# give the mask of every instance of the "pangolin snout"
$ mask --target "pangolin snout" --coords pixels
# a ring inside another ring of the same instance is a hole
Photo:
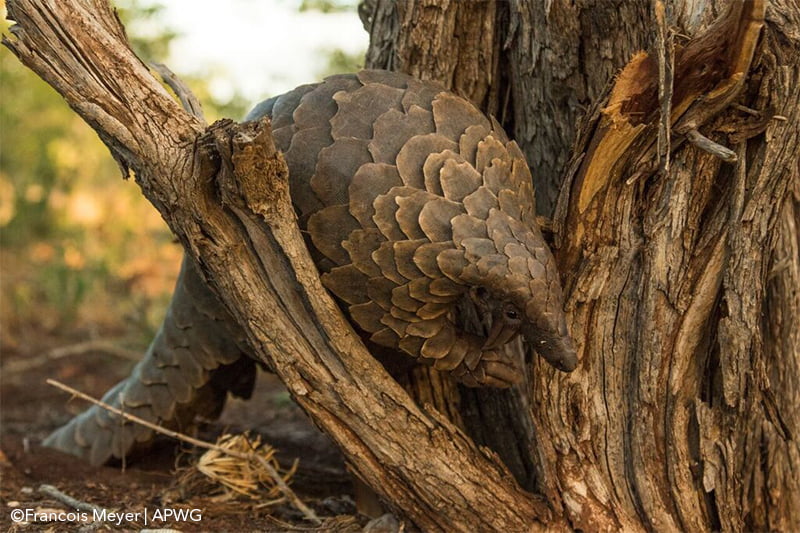
[[[577,354],[574,347],[574,343],[570,337],[565,338],[565,346],[561,355],[556,362],[549,361],[555,368],[561,371],[568,373],[574,371],[578,364]]]
[[[529,346],[555,368],[564,372],[571,372],[575,370],[578,364],[578,358],[574,343],[571,337],[567,334],[559,334],[555,332],[544,331],[532,325],[528,324],[521,326],[521,331]]]

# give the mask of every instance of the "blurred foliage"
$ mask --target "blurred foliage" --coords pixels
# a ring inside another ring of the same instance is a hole
[[[323,52],[327,57],[327,62],[326,67],[316,74],[320,79],[333,74],[356,72],[364,67],[364,61],[365,53],[361,52],[353,54],[350,54],[340,49],[327,50]]]
[[[3,347],[17,346],[44,333],[82,337],[102,331],[104,335],[120,335],[145,344],[156,330],[170,296],[182,253],[157,211],[144,198],[135,183],[119,180],[120,173],[110,154],[93,130],[65,104],[60,96],[2,47],[0,51],[0,88],[3,104],[0,108],[0,325]],[[159,6],[145,6],[138,0],[129,0],[116,3],[134,50],[146,61],[164,61],[176,33],[162,23]],[[206,80],[181,76],[202,102],[209,122],[225,116],[242,117],[246,107],[243,97],[237,95],[226,103],[212,100]],[[9,21],[2,23],[3,34],[8,34]]]
[[[330,75],[353,72],[363,69],[366,49],[352,54],[340,49],[326,49],[318,51],[326,60],[324,68],[315,72],[317,78],[322,79]],[[302,0],[299,8],[299,12],[316,11],[324,13],[356,12],[360,0]]]
[[[175,30],[164,24],[161,14],[164,9],[162,5],[145,3],[138,0],[115,1],[118,15],[125,26],[128,39],[133,49],[139,57],[151,61],[162,61],[168,56],[170,43],[179,35]]]
[[[134,182],[124,182],[113,159],[94,131],[75,114],[55,91],[25,67],[4,47],[0,47],[0,298],[0,340],[3,348],[39,345],[44,334],[64,343],[67,338],[82,340],[89,336],[122,337],[142,348],[157,330],[174,284],[182,252],[156,210],[147,202]],[[164,23],[161,8],[143,0],[116,0],[117,9],[135,51],[145,62],[166,62],[171,43],[179,35]],[[180,73],[180,65],[170,65],[203,103],[207,121],[243,116],[250,104],[237,93],[228,102],[215,101],[209,89],[214,73],[202,78]],[[329,67],[321,75],[358,70],[364,54],[349,55],[339,50],[327,51]],[[355,2],[305,0],[300,9],[334,12],[355,8]],[[10,22],[3,22],[2,32],[7,35]]]

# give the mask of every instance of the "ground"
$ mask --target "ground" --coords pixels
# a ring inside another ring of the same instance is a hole
[[[80,501],[123,512],[141,513],[145,507],[152,514],[157,509],[200,509],[202,518],[199,522],[185,521],[149,522],[147,529],[171,528],[181,531],[259,531],[315,530],[289,505],[265,507],[262,501],[219,500],[210,495],[210,485],[190,486],[179,480],[195,452],[166,441],[160,443],[155,452],[124,466],[93,467],[73,457],[42,447],[40,441],[86,405],[46,384],[48,377],[57,380],[98,398],[116,382],[125,377],[133,362],[107,350],[79,349],[66,356],[57,350],[85,341],[77,331],[72,338],[27,335],[24,343],[3,341],[0,382],[0,531],[86,531],[94,529],[139,530],[146,527],[141,517],[124,523],[118,528],[108,523],[81,524],[58,522],[25,524],[11,522],[13,509],[34,509],[42,512],[68,510],[66,505],[40,491],[41,485],[47,484]],[[282,466],[288,466],[299,457],[299,468],[291,484],[300,497],[325,519],[325,531],[360,531],[368,519],[356,513],[352,498],[352,484],[339,452],[306,418],[274,375],[262,374],[254,398],[246,402],[237,400],[230,401],[220,420],[205,424],[197,433],[202,439],[212,441],[224,431],[234,433],[251,429],[276,448]]]

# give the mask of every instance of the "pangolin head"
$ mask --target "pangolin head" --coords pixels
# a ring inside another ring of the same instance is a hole
[[[571,372],[577,367],[578,359],[574,343],[567,329],[566,318],[561,306],[563,301],[559,275],[551,252],[544,244],[543,238],[537,227],[524,228],[518,221],[508,218],[503,225],[508,231],[499,230],[492,233],[496,248],[506,250],[506,257],[494,257],[491,269],[480,263],[488,262],[485,257],[474,256],[465,246],[464,256],[470,264],[461,270],[462,279],[471,285],[470,297],[484,314],[488,316],[490,325],[484,348],[491,349],[501,346],[520,333],[527,345],[555,368],[564,372]],[[501,213],[491,213],[489,219],[500,217]]]

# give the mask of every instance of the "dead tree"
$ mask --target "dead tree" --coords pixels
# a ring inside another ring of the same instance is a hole
[[[560,376],[534,359],[525,385],[512,393],[466,392],[431,372],[417,371],[405,385],[417,398],[437,407],[420,407],[373,361],[320,284],[299,234],[288,197],[284,162],[274,149],[268,125],[221,122],[209,127],[182,111],[128,47],[116,15],[100,0],[18,0],[8,3],[9,16],[18,22],[7,45],[99,132],[127,176],[130,170],[247,334],[254,356],[269,362],[310,417],[337,441],[353,468],[386,501],[425,530],[694,530],[792,529],[800,526],[800,451],[796,442],[800,372],[799,135],[800,93],[800,6],[792,0],[719,2],[564,2],[366,2],[362,11],[372,39],[367,64],[440,80],[498,117],[530,158],[541,213],[552,215],[555,248],[565,282],[572,332],[579,346],[582,364],[574,374]],[[477,446],[456,424],[499,453],[515,476],[490,451]]]

